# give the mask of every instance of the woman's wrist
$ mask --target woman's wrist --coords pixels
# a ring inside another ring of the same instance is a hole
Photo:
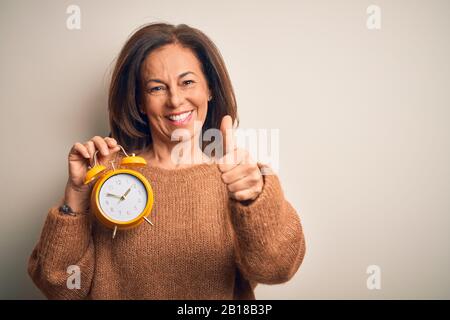
[[[82,190],[75,188],[68,182],[66,186],[64,197],[64,204],[68,205],[75,213],[82,213],[87,211],[89,207],[89,189],[85,190]]]

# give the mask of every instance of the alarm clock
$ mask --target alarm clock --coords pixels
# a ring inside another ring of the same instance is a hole
[[[90,205],[91,209],[98,221],[108,228],[113,229],[113,239],[117,230],[133,229],[145,221],[153,225],[149,218],[152,208],[154,200],[153,191],[149,181],[139,172],[133,169],[145,166],[147,164],[144,158],[135,155],[134,152],[130,157],[125,151],[122,146],[118,145],[126,156],[120,161],[120,168],[116,168],[111,160],[112,170],[108,170],[104,165],[97,163],[97,157],[98,149],[94,154],[94,166],[90,166],[85,178],[84,184],[88,184],[96,180],[91,193]]]

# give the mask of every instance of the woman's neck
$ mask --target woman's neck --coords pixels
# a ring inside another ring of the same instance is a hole
[[[179,142],[175,141],[171,141],[171,143],[166,143],[156,139],[152,143],[147,150],[141,153],[140,156],[144,157],[151,166],[167,169],[177,169],[189,167],[193,165],[205,163],[211,163],[212,159],[202,152],[202,150],[199,145],[198,139],[194,138],[188,140]]]

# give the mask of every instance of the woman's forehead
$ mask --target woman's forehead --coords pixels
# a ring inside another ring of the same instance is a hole
[[[148,55],[143,64],[143,70],[144,76],[148,78],[170,76],[177,76],[190,71],[198,75],[201,69],[199,61],[191,49],[183,47],[179,45],[166,45],[166,46],[159,48]]]

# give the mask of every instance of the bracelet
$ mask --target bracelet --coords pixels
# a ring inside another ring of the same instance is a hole
[[[59,206],[59,211],[64,214],[75,216],[76,215],[72,208],[66,204],[63,204],[60,208]]]

